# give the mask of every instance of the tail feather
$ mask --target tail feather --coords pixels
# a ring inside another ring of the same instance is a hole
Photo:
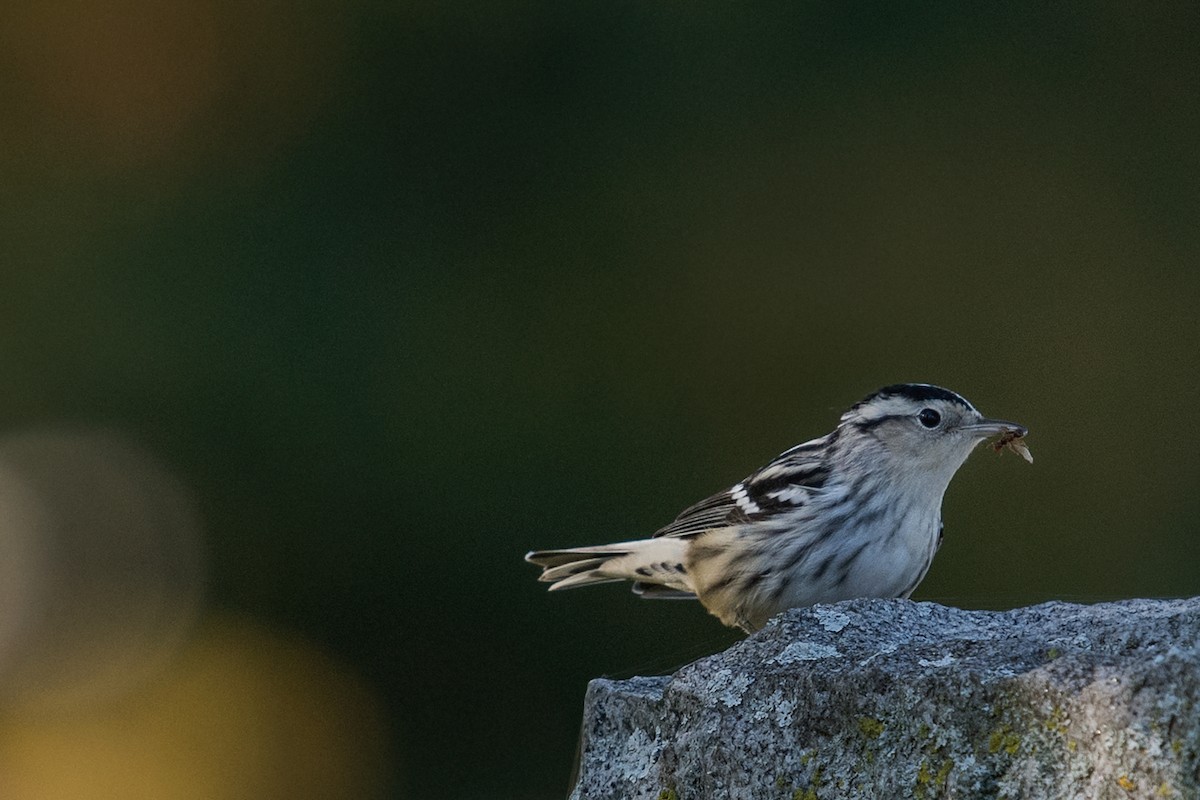
[[[599,568],[612,557],[610,556],[601,556],[593,558],[581,557],[578,561],[564,563],[557,566],[544,568],[538,579],[539,581],[552,583],[578,576],[583,573]]]
[[[672,588],[662,584],[647,583],[643,581],[633,583],[632,592],[636,595],[644,599],[696,600],[696,596],[693,592]]]
[[[592,569],[581,573],[557,580],[549,586],[548,591],[555,591],[605,583],[619,582],[624,579],[617,577],[607,577],[598,569]]]
[[[624,580],[635,581],[634,591],[643,597],[680,597],[690,595],[692,591],[684,564],[687,542],[680,539],[656,538],[607,545],[529,552],[525,559],[544,568],[539,580],[551,583],[550,591]]]
[[[586,547],[533,551],[525,555],[526,560],[544,568],[551,568],[571,564],[590,557],[602,558],[629,554],[640,542],[625,542],[615,544]]]

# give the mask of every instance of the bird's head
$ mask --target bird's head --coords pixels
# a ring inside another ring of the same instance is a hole
[[[862,454],[874,453],[875,457],[899,462],[918,474],[943,476],[948,481],[980,442],[991,437],[1009,433],[1021,438],[1029,432],[1024,426],[1010,421],[985,418],[972,404],[955,392],[929,384],[896,384],[879,390],[859,402],[842,416],[838,431],[842,437],[852,436],[860,442]]]

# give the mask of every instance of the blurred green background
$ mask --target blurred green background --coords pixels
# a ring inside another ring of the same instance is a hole
[[[1193,3],[960,4],[495,2],[455,3],[16,0],[0,29],[0,376],[0,418],[8,431],[68,423],[120,429],[149,449],[188,486],[203,519],[208,557],[208,609],[246,614],[323,652],[362,681],[383,724],[390,796],[552,798],[566,794],[588,678],[665,671],[736,640],[694,604],[642,602],[615,586],[549,597],[521,557],[530,548],[590,544],[649,534],[690,503],[739,479],[786,447],[829,430],[845,407],[884,383],[928,380],[960,391],[986,413],[1027,423],[1036,463],[978,452],[946,496],[946,543],[917,597],[968,607],[1198,593],[1200,271],[1200,14]]]

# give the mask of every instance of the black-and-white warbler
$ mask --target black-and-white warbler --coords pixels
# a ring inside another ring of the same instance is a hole
[[[997,435],[1029,457],[1020,440],[1028,431],[1016,423],[984,418],[967,400],[950,390],[926,384],[896,384],[873,393],[844,413],[834,432],[792,448],[734,486],[688,508],[652,538],[591,547],[530,552],[525,559],[544,568],[540,580],[552,583],[551,590],[631,579],[634,592],[646,598],[696,598],[724,623],[750,632],[763,626],[772,615],[787,608],[861,597],[908,597],[923,579],[942,540],[941,503],[950,480],[979,442]]]

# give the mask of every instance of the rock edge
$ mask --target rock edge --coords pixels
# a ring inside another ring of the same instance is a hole
[[[591,681],[586,696],[578,780],[572,800],[699,800],[703,798],[769,798],[773,800],[981,798],[1188,798],[1200,796],[1200,650],[1200,598],[1181,600],[1135,600],[1086,606],[1054,602],[1005,612],[966,611],[904,600],[865,600],[787,611],[750,638],[666,677]]]

